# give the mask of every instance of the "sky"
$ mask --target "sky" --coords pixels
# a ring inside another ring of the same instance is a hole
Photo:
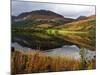
[[[81,5],[76,5],[62,4],[44,3],[33,2],[27,1],[12,1],[12,5],[11,10],[12,8],[12,14],[13,16],[17,16],[22,13],[24,12],[28,12],[38,10],[49,10],[64,16],[66,18],[76,18],[80,16],[86,16],[95,15],[95,6],[91,6]]]

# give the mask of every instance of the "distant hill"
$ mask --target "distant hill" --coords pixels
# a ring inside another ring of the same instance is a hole
[[[16,23],[17,21],[30,20],[59,20],[60,19],[65,20],[69,19],[67,20],[73,20],[69,18],[65,18],[61,15],[51,11],[47,10],[35,10],[37,11],[25,12],[15,17],[13,15],[12,17]]]
[[[83,20],[88,18],[85,16],[80,16],[75,20]]]
[[[54,12],[47,10],[35,10],[37,11],[26,12],[19,14],[21,15],[16,16],[12,16],[12,24],[16,26],[17,25],[18,26],[22,25],[23,26],[33,26],[35,25],[46,24],[44,23],[48,24],[53,25],[49,27],[55,26],[62,25],[65,23],[68,23],[74,21],[74,19],[70,18],[66,18],[63,16]]]
[[[59,18],[63,18],[63,16],[48,10],[35,10],[37,11],[27,12],[23,13],[18,16],[17,15],[17,19],[24,18],[26,17],[26,19],[36,19],[41,18],[42,19],[46,19]]]

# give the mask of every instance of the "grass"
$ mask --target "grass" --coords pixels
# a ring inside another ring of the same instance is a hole
[[[37,51],[32,51],[24,52],[16,51],[12,52],[11,59],[11,70],[12,72],[10,73],[14,74],[18,74],[31,73],[35,73],[46,72],[50,72],[65,71],[71,71],[78,70],[87,69],[91,69],[95,68],[94,65],[95,65],[95,61],[88,63],[83,65],[83,62],[79,61],[81,60],[77,60],[72,58],[65,57],[55,56],[49,56],[44,53],[40,51],[35,50]]]

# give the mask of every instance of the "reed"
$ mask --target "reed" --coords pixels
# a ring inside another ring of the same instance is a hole
[[[33,73],[48,72],[53,72],[62,71],[66,71],[81,70],[82,69],[82,65],[80,60],[75,60],[77,59],[67,57],[53,56],[49,56],[44,53],[40,51],[36,51],[38,50],[34,51],[24,52],[16,51],[12,52],[11,59],[11,70],[12,72],[10,73],[15,74],[20,74],[29,73]],[[88,69],[92,69],[94,66],[92,65],[95,65],[91,62],[91,64],[87,64],[92,66],[87,66]]]

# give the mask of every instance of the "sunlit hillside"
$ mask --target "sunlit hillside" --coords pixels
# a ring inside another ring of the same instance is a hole
[[[91,16],[87,17],[87,19],[76,21],[66,24],[62,25],[63,26],[59,26],[56,28],[61,28],[62,30],[75,31],[95,31],[96,23],[96,19],[95,15],[93,16]]]

